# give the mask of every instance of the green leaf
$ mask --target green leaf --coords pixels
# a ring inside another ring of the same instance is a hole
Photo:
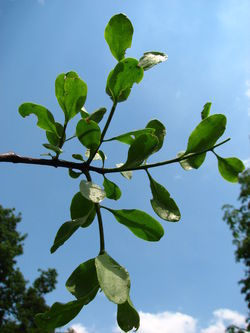
[[[244,164],[243,163],[240,159],[234,157],[230,158],[222,158],[217,155],[216,154],[218,161],[218,165],[219,171],[222,177],[226,180],[230,182],[234,183],[238,182],[238,177],[239,173],[243,172],[245,168]]]
[[[55,82],[55,92],[58,102],[62,109],[65,115],[66,122],[73,118],[81,109],[85,102],[87,95],[87,86],[85,82],[79,78],[78,74],[72,71],[67,73],[63,73],[58,76]]]
[[[87,199],[94,203],[99,203],[104,200],[104,199],[106,196],[106,194],[104,190],[98,185],[88,181],[84,180],[83,179],[80,183],[80,191],[82,195],[83,196]]]
[[[204,119],[200,123],[194,130],[191,134],[189,138],[187,147],[186,154],[191,153],[201,152],[209,149],[213,147],[217,140],[221,137],[225,130],[226,124],[226,117],[221,114],[215,114]]]
[[[53,146],[58,146],[60,142],[60,140],[63,135],[63,131],[64,131],[63,127],[60,123],[56,122],[55,121],[56,129],[58,134],[56,134],[53,132],[46,131],[46,136],[50,144],[55,145]],[[65,140],[65,134],[64,136],[64,142]]]
[[[99,123],[101,121],[107,110],[107,109],[103,107],[104,108],[100,108],[92,113],[92,114],[89,115],[88,119],[97,122],[95,123]]]
[[[65,304],[57,302],[53,304],[51,308],[47,311],[46,312],[37,314],[35,317],[36,324],[41,328],[44,329],[55,329],[55,328],[63,326],[70,322],[72,319],[76,317],[79,312],[80,312],[84,304],[84,300],[79,299],[79,300],[72,301]]]
[[[63,151],[61,148],[60,148],[51,144],[43,144],[43,145],[46,149],[51,150],[58,154],[58,155],[64,152]]]
[[[132,171],[122,171],[120,172],[122,176],[128,180],[131,180],[133,174]],[[120,168],[125,164],[123,163],[120,163],[116,164],[117,167]]]
[[[96,270],[99,283],[102,290],[108,299],[116,304],[121,304],[127,301],[129,295],[130,285],[130,280],[129,275],[126,269],[121,266],[112,258],[106,253],[98,255],[95,259]]]
[[[126,302],[122,304],[118,304],[117,313],[117,322],[119,326],[123,331],[127,332],[133,329],[138,330],[140,325],[140,318],[138,313],[134,307],[130,298],[130,296]]]
[[[202,153],[202,154],[196,156],[192,156],[182,160],[179,162],[182,168],[187,171],[193,169],[198,169],[203,163],[206,157],[206,153]],[[185,151],[181,151],[181,152],[177,154],[177,157],[180,157],[185,155]]]
[[[78,123],[76,129],[76,134],[80,142],[87,148],[91,150],[91,151],[96,149],[99,145],[100,144],[101,132],[99,127],[97,123],[93,121],[89,121],[86,119],[81,119]]]
[[[170,196],[169,192],[160,184],[155,181],[149,173],[150,172],[147,172],[150,182],[150,186],[153,197],[153,199],[151,199],[151,204],[153,209],[158,216],[164,220],[172,222],[176,222],[180,220],[181,216],[179,209],[175,202]]]
[[[153,135],[157,137],[159,142],[157,146],[154,151],[155,152],[159,151],[161,148],[163,144],[165,136],[166,136],[166,129],[164,125],[158,120],[156,119],[154,119],[150,121],[149,122],[146,126],[146,128],[150,128],[155,130]]]
[[[151,52],[147,52],[143,54],[143,55],[139,60],[139,66],[141,66],[144,70],[145,71],[162,62],[166,61],[168,58],[168,57],[165,53],[152,51]]]
[[[103,151],[99,150],[98,153],[101,158],[102,162],[102,167],[104,167],[105,161],[107,158],[107,157],[104,153]]]
[[[142,211],[134,209],[124,210],[126,209],[120,210],[115,210],[101,206],[112,213],[118,222],[124,225],[130,229],[136,236],[142,239],[149,241],[159,241],[164,234],[164,230],[160,223],[152,217],[146,213]]]
[[[49,132],[55,133],[58,136],[56,125],[54,118],[51,112],[44,107],[40,105],[32,103],[22,103],[24,104],[20,105],[19,110],[20,115],[24,118],[29,115],[32,114],[36,115],[38,120],[37,122],[37,126]]]
[[[72,157],[77,160],[83,161],[84,162],[83,156],[79,154],[72,154]]]
[[[77,192],[74,196],[71,203],[70,210],[72,220],[78,219],[85,218],[85,216],[88,216],[86,221],[83,226],[83,227],[87,227],[93,222],[96,213],[94,203],[89,200],[86,199],[81,193],[82,192]]]
[[[118,14],[114,16],[113,16],[108,23],[105,29],[105,34],[104,34],[106,42],[108,43],[110,50],[114,57],[119,61],[123,59],[125,55],[126,49],[131,47],[132,41],[133,31],[133,27],[130,21],[125,14]]]
[[[83,119],[85,119],[89,117],[90,115],[87,111],[84,106],[83,106],[80,111],[80,114]]]
[[[208,117],[209,116],[212,103],[210,102],[209,102],[205,104],[201,113],[201,118],[204,119]]]
[[[98,151],[93,158],[93,160],[102,160],[103,162],[103,158],[105,160],[107,158],[102,151]],[[85,157],[88,158],[90,157],[90,151],[88,148],[85,153]]]
[[[66,282],[66,287],[70,293],[74,295],[78,299],[85,299],[84,303],[85,305],[94,299],[99,289],[99,283],[97,277],[95,263],[95,259],[91,259],[79,265],[73,272]]]
[[[103,140],[106,142],[116,140],[126,144],[130,145],[134,142],[136,138],[143,134],[154,134],[155,130],[156,129],[146,128],[145,129],[137,130],[126,133],[123,134],[115,137],[109,138],[111,139]]]
[[[131,58],[126,58],[117,64],[115,68],[110,73],[107,80],[106,91],[111,98],[114,102],[120,102],[125,101],[128,97],[130,93],[132,87],[134,83],[138,83],[142,80],[143,76],[143,70],[138,64],[138,60]]]
[[[128,154],[127,160],[123,166],[122,168],[134,168],[142,164],[155,150],[159,143],[157,137],[151,134],[142,134],[132,143],[129,149]]]
[[[69,172],[69,176],[74,179],[76,179],[83,174],[80,172],[76,172],[72,169],[68,169],[70,170],[67,172]]]
[[[109,180],[105,177],[103,183],[104,189],[106,193],[106,197],[110,199],[117,200],[121,197],[121,191],[119,187],[116,184]]]
[[[70,221],[65,222],[59,229],[56,235],[53,245],[50,250],[51,253],[53,253],[68,240],[79,227],[83,227],[84,228],[88,226],[89,224],[89,216],[91,215],[87,215],[84,217],[80,218]]]

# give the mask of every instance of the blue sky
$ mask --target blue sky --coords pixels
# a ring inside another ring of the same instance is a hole
[[[128,101],[119,105],[107,137],[144,127],[150,119],[157,118],[166,125],[167,133],[163,149],[151,158],[152,162],[174,157],[179,151],[186,148],[188,136],[200,120],[200,113],[204,104],[209,101],[213,102],[211,113],[224,113],[229,121],[223,138],[232,137],[231,141],[217,151],[224,157],[236,156],[249,163],[250,70],[249,57],[249,38],[250,24],[248,18],[250,4],[248,0],[177,1],[159,0],[116,1],[80,0],[69,1],[63,0],[1,0],[0,5],[0,71],[1,129],[0,152],[13,151],[21,155],[37,157],[46,150],[40,145],[46,142],[45,133],[35,126],[36,122],[33,116],[23,120],[18,113],[18,107],[22,102],[31,101],[46,106],[54,115],[57,121],[63,122],[63,116],[54,94],[54,82],[57,75],[70,70],[75,70],[88,85],[88,96],[85,106],[89,113],[102,106],[111,108],[111,101],[105,93],[106,76],[116,63],[104,39],[104,29],[111,16],[120,12],[125,13],[133,23],[134,31],[132,47],[127,52],[127,56],[138,58],[146,51],[156,50],[168,53],[168,61],[146,72],[140,85],[135,85]],[[109,213],[103,211],[107,252],[129,270],[132,281],[131,296],[135,305],[143,314],[141,333],[161,332],[166,333],[221,333],[228,322],[240,322],[246,313],[246,308],[237,282],[243,275],[241,264],[235,264],[230,232],[222,219],[222,205],[226,203],[236,204],[240,186],[225,182],[218,173],[216,159],[210,155],[199,170],[186,172],[177,164],[152,170],[152,174],[156,180],[165,186],[177,202],[182,214],[182,220],[177,224],[162,222],[166,233],[159,243],[147,243],[135,237],[125,228],[117,223]],[[69,217],[69,207],[72,197],[78,190],[79,180],[72,180],[64,170],[36,166],[1,164],[0,180],[1,184],[1,204],[6,207],[14,207],[24,215],[20,230],[28,233],[23,255],[18,262],[26,278],[32,281],[37,275],[37,268],[55,267],[59,274],[57,289],[47,298],[49,304],[58,301],[65,302],[73,299],[64,286],[71,272],[82,262],[97,255],[99,244],[97,222],[86,230],[81,230],[53,255],[48,252],[58,229]],[[115,330],[115,306],[99,295],[96,300],[86,307],[72,323],[78,325],[78,333],[105,333]],[[148,181],[144,172],[137,172],[129,182],[118,174],[109,178],[119,184],[123,194],[120,202],[104,202],[108,206],[115,208],[138,208],[154,215],[149,201],[151,197]],[[108,157],[107,164],[111,166],[126,160],[126,147],[118,143],[104,145],[103,149]],[[70,159],[71,153],[85,153],[83,148],[77,141],[66,145],[64,159]],[[77,119],[73,119],[68,131],[69,136],[73,134]],[[95,182],[102,184],[101,177],[94,175]]]

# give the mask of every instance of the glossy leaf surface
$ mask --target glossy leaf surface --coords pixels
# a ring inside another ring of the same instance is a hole
[[[107,198],[115,200],[118,200],[121,196],[121,191],[119,187],[113,182],[109,180],[105,177],[103,183],[104,189],[106,193]]]
[[[85,301],[84,304],[88,304],[90,301],[94,299],[98,291],[99,287],[99,283],[97,277],[95,263],[95,259],[91,259],[79,265],[73,272],[66,282],[66,287],[70,293],[74,295],[78,299],[84,298]]]
[[[150,51],[152,52],[147,52],[143,54],[139,61],[139,66],[141,66],[144,70],[145,71],[153,67],[158,64],[167,60],[168,58],[169,57],[165,54],[161,52],[160,52]]]
[[[80,183],[80,191],[83,196],[87,199],[94,203],[99,203],[104,200],[104,199],[106,196],[106,194],[104,190],[98,185],[88,181],[84,180],[83,179]]]
[[[206,153],[202,153],[202,154],[195,156],[190,157],[182,160],[179,162],[182,168],[187,171],[194,169],[198,169],[203,163],[206,157]],[[183,151],[179,153],[178,152],[177,157],[180,157],[186,153]]]
[[[201,152],[210,148],[213,147],[217,140],[221,137],[225,130],[226,126],[226,117],[221,114],[215,114],[204,119],[200,123],[194,130],[191,134],[189,138],[186,153],[190,153]]]
[[[138,66],[138,60],[131,58],[126,58],[117,64],[115,68],[110,73],[107,80],[106,90],[107,94],[111,97],[114,102],[120,102],[125,101],[128,97],[130,93],[132,87],[134,83],[138,83],[142,80],[143,76],[143,69]]]
[[[155,136],[151,134],[142,134],[132,143],[129,149],[128,154],[127,160],[123,166],[123,168],[134,168],[140,165],[154,152],[157,147],[159,142],[156,136]]]
[[[201,118],[204,119],[208,117],[209,116],[212,103],[210,102],[209,102],[205,104],[201,113]]]
[[[136,236],[142,239],[149,241],[159,241],[164,234],[164,230],[160,223],[152,217],[146,213],[142,211],[134,209],[129,209],[115,210],[105,207],[109,211],[113,214],[117,221],[122,224],[129,228]]]
[[[138,313],[134,307],[132,302],[130,298],[128,298],[128,299],[125,303],[121,304],[118,305],[117,312],[117,322],[119,326],[123,331],[127,332],[133,329],[138,330],[138,329],[140,325],[140,318]]]
[[[78,74],[72,71],[65,74],[65,73],[60,74],[56,79],[55,84],[55,92],[58,102],[62,109],[65,115],[65,120],[68,121],[74,117],[81,109],[85,102],[87,95],[87,86],[85,82],[79,78]]]
[[[50,250],[51,253],[53,253],[69,239],[79,227],[86,227],[90,224],[88,219],[89,215],[86,216],[78,219],[77,219],[70,221],[65,222],[59,229],[56,235],[53,245]]]
[[[220,173],[223,178],[230,182],[234,183],[238,182],[238,178],[239,174],[240,173],[244,171],[245,167],[242,161],[237,158],[234,157],[230,158],[222,158],[218,156],[217,155],[218,163],[218,168]]]
[[[95,262],[98,280],[101,288],[104,293],[109,300],[117,304],[121,304],[127,301],[129,295],[130,285],[130,280],[129,275],[126,269],[121,266],[112,258],[106,253],[96,256]]]
[[[115,137],[113,137],[107,140],[103,140],[106,141],[106,142],[116,140],[126,144],[130,145],[134,142],[136,138],[143,134],[154,134],[155,130],[150,128],[144,128],[146,129],[137,130],[126,133],[123,134]]]
[[[125,14],[118,14],[114,16],[113,16],[108,23],[108,24],[105,29],[105,38],[109,46],[111,52],[115,58],[119,61],[123,59],[125,55],[126,49],[131,47],[132,41],[133,31],[133,27],[130,21]]]
[[[150,186],[153,197],[153,199],[151,199],[151,203],[152,207],[157,215],[163,219],[167,221],[174,222],[176,222],[180,220],[181,216],[179,209],[175,202],[171,197],[168,191],[160,184],[155,181],[151,175],[147,172],[150,182]]]
[[[75,318],[82,308],[84,304],[84,300],[76,300],[64,304],[58,302],[54,303],[50,309],[44,313],[40,313],[35,316],[35,320],[38,326],[39,327],[43,329],[55,329],[55,328],[63,326],[70,322],[73,318]]]
[[[152,134],[157,137],[159,142],[158,143],[157,147],[155,148],[154,152],[156,152],[160,150],[163,144],[165,136],[166,136],[166,129],[164,125],[158,120],[156,119],[152,119],[146,126],[146,128],[149,128],[154,129],[154,133]]]
[[[93,121],[85,119],[81,119],[78,123],[76,129],[76,134],[80,142],[87,148],[91,150],[95,150],[99,145],[101,136],[101,132],[99,127],[97,123]]]
[[[54,118],[51,112],[44,107],[40,105],[32,103],[22,103],[24,104],[20,105],[19,110],[20,115],[24,118],[29,115],[33,114],[37,117],[38,121],[37,122],[37,126],[49,132],[55,133],[58,137],[58,135]]]

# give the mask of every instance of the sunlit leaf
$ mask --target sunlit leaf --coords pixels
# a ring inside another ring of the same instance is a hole
[[[230,158],[222,158],[217,155],[218,163],[218,168],[220,173],[223,178],[230,182],[234,183],[238,182],[238,178],[239,174],[240,173],[244,171],[245,167],[243,163],[240,159],[234,157]]]
[[[143,70],[138,64],[138,60],[131,58],[126,58],[117,64],[115,68],[110,73],[107,80],[106,90],[107,94],[111,97],[114,102],[120,102],[125,101],[128,97],[130,93],[132,87],[134,83],[138,83],[142,80],[143,76]]]
[[[84,305],[88,304],[92,300],[93,300],[97,293],[99,288],[99,283],[97,277],[95,263],[95,259],[91,259],[79,265],[73,272],[66,282],[66,287],[70,293],[74,295],[78,299],[84,298],[85,302]]]
[[[176,222],[180,220],[181,216],[179,209],[175,202],[171,197],[168,191],[160,184],[155,181],[151,175],[147,172],[150,182],[150,186],[153,197],[153,199],[151,199],[151,203],[152,207],[157,215],[163,219],[167,221],[174,222]]]
[[[115,137],[114,137],[111,138],[103,141],[107,141],[105,142],[116,140],[121,142],[127,144],[131,145],[137,137],[143,134],[154,134],[155,130],[150,128],[144,128],[146,129],[137,130],[126,133],[123,134]]]
[[[206,157],[206,153],[204,153],[184,159],[179,162],[182,168],[187,171],[190,170],[194,169],[198,169],[203,163]],[[181,152],[177,154],[177,157],[181,157],[181,156],[185,155],[185,151],[181,151]]]
[[[40,328],[48,330],[49,329],[55,329],[55,328],[63,326],[70,322],[73,318],[75,318],[82,308],[84,304],[84,300],[79,299],[79,300],[72,301],[64,304],[62,303],[57,302],[53,304],[51,308],[47,311],[43,313],[40,313],[35,316],[35,319],[36,323]]]
[[[225,130],[226,126],[226,117],[221,114],[215,114],[204,119],[200,123],[194,130],[191,134],[189,138],[186,153],[190,153],[201,152],[208,149],[212,148],[218,139],[221,137]]]
[[[65,74],[65,73],[60,74],[56,79],[55,84],[55,92],[58,102],[62,109],[65,115],[65,120],[68,121],[74,117],[81,109],[85,102],[87,95],[87,86],[85,82],[79,78],[78,74],[72,71]]]
[[[131,180],[133,172],[132,174],[132,171],[122,171],[120,172],[122,176],[128,180]],[[123,166],[125,164],[123,163],[119,163],[115,165],[118,167],[116,168],[119,168]]]
[[[103,152],[99,151],[98,151],[93,158],[93,160],[103,160],[103,158],[105,159],[108,157],[104,156],[106,155],[102,156]],[[89,158],[90,156],[90,150],[88,150],[90,149],[86,150],[85,155],[86,158]]]
[[[146,213],[142,211],[134,209],[124,210],[126,209],[119,210],[115,210],[105,207],[103,207],[112,213],[118,222],[124,225],[130,229],[136,236],[142,239],[149,241],[159,241],[164,234],[164,230],[160,223],[152,217]]]
[[[118,304],[117,311],[117,322],[119,326],[123,331],[127,332],[133,329],[138,330],[138,329],[140,325],[140,319],[139,315],[134,306],[130,298],[130,296],[126,302],[122,304]]]
[[[129,149],[128,154],[127,160],[123,166],[123,168],[134,168],[142,164],[155,150],[158,145],[159,141],[158,141],[157,137],[151,134],[142,134],[132,143]]]
[[[105,38],[109,46],[111,52],[115,58],[119,61],[123,59],[125,55],[126,49],[131,47],[133,32],[133,27],[130,21],[125,14],[118,14],[114,16],[113,16],[108,23],[108,24],[105,29]]]
[[[95,258],[95,262],[98,280],[101,288],[104,293],[109,300],[117,304],[121,304],[127,301],[129,295],[130,285],[130,280],[129,275],[126,269],[121,266],[112,258],[106,253],[100,255]]]
[[[57,132],[56,125],[54,118],[51,112],[44,107],[40,105],[32,103],[22,103],[24,104],[20,105],[19,110],[20,115],[24,118],[32,114],[36,115],[38,120],[37,122],[37,126],[49,132],[55,133],[55,135],[59,136]]]
[[[168,58],[169,57],[165,54],[161,52],[160,52],[150,51],[152,52],[147,52],[143,54],[143,55],[139,60],[139,66],[141,66],[144,70],[145,71],[162,62],[166,61]]]
[[[208,117],[209,116],[212,103],[210,102],[209,102],[205,104],[201,113],[201,118],[204,119]]]
[[[80,190],[82,195],[87,199],[95,203],[99,203],[99,202],[103,201],[106,196],[106,194],[104,190],[98,185],[88,181],[84,180],[83,179],[80,183]]]
[[[106,193],[107,198],[115,200],[118,200],[121,196],[121,191],[119,187],[113,182],[109,180],[105,177],[103,183],[104,189]]]
[[[146,128],[149,128],[154,129],[154,133],[152,134],[157,137],[159,142],[158,143],[157,147],[155,148],[154,152],[156,152],[160,150],[163,144],[165,136],[166,136],[166,129],[164,125],[158,120],[156,119],[154,119],[150,121],[149,122],[146,126]]]
[[[78,123],[76,129],[76,134],[80,142],[87,148],[91,150],[91,151],[96,149],[99,145],[101,136],[101,132],[99,127],[97,123],[93,121],[85,119],[81,119]]]

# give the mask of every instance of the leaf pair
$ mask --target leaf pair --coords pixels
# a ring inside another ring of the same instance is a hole
[[[46,329],[53,329],[65,325],[75,317],[79,313],[83,306],[87,304],[94,299],[100,287],[108,299],[118,305],[117,318],[119,326],[126,332],[135,327],[137,330],[139,326],[139,316],[132,303],[129,297],[130,285],[130,280],[128,272],[106,253],[104,253],[83,263],[76,268],[66,282],[66,288],[78,299],[65,304],[55,303],[46,313],[36,315],[36,321],[39,327]]]

